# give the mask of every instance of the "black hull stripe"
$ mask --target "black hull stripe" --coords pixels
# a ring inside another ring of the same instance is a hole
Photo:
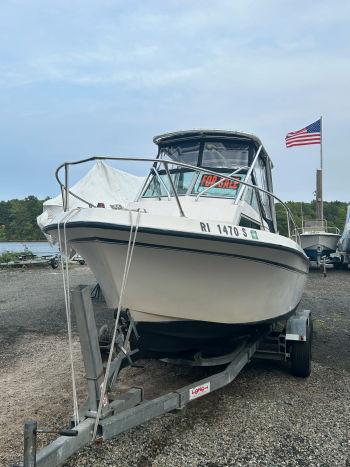
[[[236,254],[217,252],[206,250],[189,248],[172,246],[155,244],[145,243],[136,241],[134,246],[139,247],[155,249],[160,249],[172,251],[177,251],[191,253],[210,255],[224,257],[238,258],[239,259],[262,263],[289,270],[296,273],[303,274],[308,274],[308,272],[293,267],[269,260],[257,258]],[[72,243],[77,243],[98,242],[115,244],[124,245],[128,245],[128,241],[124,240],[119,240],[111,239],[100,237],[90,237],[86,238],[78,238],[69,240]]]
[[[228,243],[236,243],[261,247],[262,243],[261,242],[248,239],[232,238],[234,237],[227,238],[215,235],[206,235],[198,233],[183,233],[178,231],[166,230],[144,227],[139,227],[137,232],[152,234],[185,238],[192,238],[206,240],[213,240]],[[66,229],[77,228],[89,228],[104,229],[130,232],[130,226],[100,222],[94,222],[77,221],[73,222],[67,222]],[[309,266],[309,261],[306,255],[302,252],[286,246],[269,243],[263,243],[264,248],[269,248],[277,250],[287,251],[298,256]],[[52,224],[42,229],[46,234],[52,230],[57,230],[58,225],[56,224]]]
[[[250,336],[257,336],[257,333],[266,332],[271,324],[271,323],[285,320],[295,312],[298,305],[292,310],[282,314],[277,317],[258,322],[248,323],[222,323],[202,321],[185,321],[181,320],[168,322],[167,321],[153,322],[140,321],[135,323],[140,336],[138,344],[141,354],[154,356],[158,358],[184,356],[183,352],[189,351],[193,352],[202,351],[206,352],[214,350],[216,356],[219,346],[221,350],[220,354],[224,355],[232,351],[232,343],[231,339],[246,339]],[[184,355],[187,361],[189,355]]]

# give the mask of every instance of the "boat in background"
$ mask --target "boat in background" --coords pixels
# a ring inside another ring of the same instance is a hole
[[[328,227],[325,219],[321,220],[303,221],[303,226],[299,231],[300,235],[301,245],[307,255],[311,261],[316,261],[319,265],[323,256],[328,257],[336,251],[337,245],[340,238],[340,230],[336,227]]]
[[[295,239],[300,235],[301,245],[308,257],[312,261],[316,261],[319,268],[322,258],[325,260],[331,256],[336,250],[337,243],[340,237],[339,230],[335,227],[328,227],[326,219],[324,218],[323,199],[323,117],[321,116],[318,120],[298,131],[288,133],[286,137],[286,146],[288,147],[312,145],[317,144],[320,148],[320,168],[316,170],[316,215],[314,220],[308,220],[305,224],[302,216],[302,228],[295,231]]]
[[[138,345],[141,351],[161,357],[198,353],[221,354],[230,350],[235,342],[277,321],[285,319],[295,311],[301,299],[310,263],[299,243],[299,237],[294,241],[289,230],[288,236],[279,235],[275,211],[275,201],[281,202],[285,209],[289,225],[295,226],[290,210],[273,192],[272,177],[272,162],[258,137],[237,131],[213,130],[189,130],[160,135],[153,140],[158,146],[157,158],[91,158],[87,160],[103,159],[150,164],[150,171],[138,196],[125,206],[94,204],[85,199],[86,207],[70,209],[68,198],[69,187],[59,179],[59,171],[64,168],[67,174],[69,167],[84,161],[64,164],[55,172],[63,193],[64,213],[58,213],[43,230],[58,241],[58,229],[63,240],[65,233],[68,244],[86,260],[100,285],[108,306],[114,309],[119,305],[127,256],[132,253],[131,264],[122,304],[134,321],[140,337]],[[130,254],[130,238],[135,248]]]
[[[334,226],[329,228],[327,221],[324,217],[323,206],[322,181],[322,170],[318,169],[316,173],[316,220],[312,220],[304,221],[302,214],[302,228],[297,230],[300,237],[301,245],[306,254],[311,261],[316,261],[319,268],[322,258],[328,258],[336,251],[338,242],[341,236],[338,228]]]

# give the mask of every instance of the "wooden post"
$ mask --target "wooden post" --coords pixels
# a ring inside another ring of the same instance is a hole
[[[322,170],[318,169],[317,168],[316,177],[316,219],[319,220],[323,221],[323,206],[322,185]]]

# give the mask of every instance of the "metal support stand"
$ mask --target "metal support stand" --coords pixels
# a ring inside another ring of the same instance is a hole
[[[37,430],[36,422],[26,422],[25,429],[24,467],[52,467],[62,465],[67,459],[81,448],[91,442],[100,395],[100,389],[103,379],[103,368],[100,348],[89,287],[80,286],[72,291],[72,302],[76,317],[89,394],[87,402],[79,414],[80,422],[75,430],[61,431],[61,436],[36,454],[36,432],[50,432],[50,430]],[[132,388],[114,400],[107,400],[99,423],[99,435],[106,440],[156,417],[176,409],[181,409],[192,400],[223,387],[232,382],[248,362],[256,355],[259,345],[266,337],[268,329],[263,330],[249,341],[244,342],[230,353],[222,357],[215,357],[213,361],[197,357],[196,364],[203,365],[226,365],[225,369],[203,379],[149,401],[143,401],[142,388]],[[110,388],[114,384],[121,368],[134,365],[131,359],[136,350],[128,351],[131,334],[136,332],[130,316],[127,328],[123,325],[123,333],[120,328],[115,342],[111,342],[117,352],[108,377]],[[301,312],[291,317],[287,323],[287,335],[277,334],[270,338],[279,345],[274,353],[284,359],[288,358],[286,340],[309,340],[308,328],[310,321],[310,312]],[[274,358],[266,353],[264,358]]]
[[[36,467],[36,448],[37,426],[37,422],[33,420],[25,422],[24,429],[24,467]]]
[[[326,256],[324,256],[323,259],[323,276],[325,277],[327,276],[326,261]]]
[[[82,353],[85,370],[85,375],[88,387],[88,409],[90,413],[96,415],[100,399],[100,394],[104,376],[101,354],[99,347],[98,335],[93,310],[90,293],[90,288],[86,286],[80,286],[71,292],[72,302],[72,306],[75,313],[80,340],[81,349]],[[104,409],[106,411],[108,404],[107,400]]]

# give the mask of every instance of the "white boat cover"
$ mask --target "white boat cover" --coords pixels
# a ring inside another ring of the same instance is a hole
[[[135,199],[144,181],[144,177],[137,176],[114,168],[108,165],[103,161],[97,161],[85,176],[78,181],[75,185],[70,188],[70,191],[96,206],[99,203],[104,203],[107,209],[112,205],[119,204],[124,206]],[[53,198],[48,200],[43,203],[43,213],[37,217],[37,222],[41,230],[47,225],[51,223],[58,213],[62,212],[63,204],[61,194]],[[69,208],[72,209],[78,207],[87,207],[87,204],[69,194]],[[51,237],[47,239],[51,242]]]

